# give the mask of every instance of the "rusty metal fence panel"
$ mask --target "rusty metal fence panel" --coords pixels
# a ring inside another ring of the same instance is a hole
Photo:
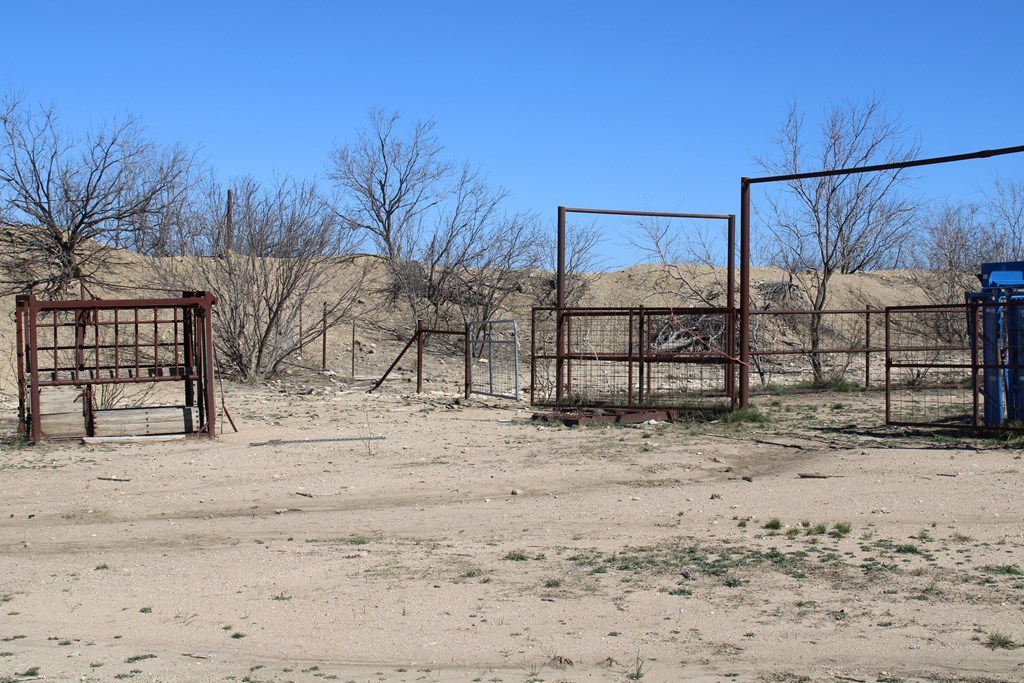
[[[537,406],[567,408],[602,408],[727,409],[735,407],[735,311],[720,308],[573,308],[564,310],[560,329],[557,308],[539,307],[533,309],[531,340],[531,403]]]
[[[982,399],[978,389],[978,372],[985,368],[974,349],[980,338],[976,322],[984,306],[974,304],[963,305],[891,307],[885,311],[886,357],[886,423],[898,425],[940,426],[977,426]]]
[[[752,374],[759,379],[761,389],[818,390],[843,383],[858,384],[866,388],[882,382],[884,366],[884,310],[866,308],[862,309],[813,311],[807,310],[767,310],[751,312],[751,340],[750,359]]]
[[[52,397],[60,387],[71,388],[81,392],[76,400],[82,409],[82,435],[93,434],[93,408],[114,408],[114,405],[96,405],[101,392],[112,393],[112,388],[174,383],[184,395],[175,396],[174,403],[197,413],[198,422],[193,431],[215,436],[212,330],[213,295],[205,292],[189,292],[184,298],[169,299],[45,301],[30,295],[17,297],[16,313],[20,432],[34,441],[51,436],[65,436],[69,434],[48,434],[43,425],[41,403],[43,389]]]

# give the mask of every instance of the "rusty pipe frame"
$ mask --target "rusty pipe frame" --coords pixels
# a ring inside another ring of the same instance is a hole
[[[663,212],[571,207],[558,206],[557,211],[556,303],[556,401],[562,403],[565,385],[571,382],[571,370],[569,370],[570,378],[566,380],[567,367],[563,355],[563,349],[567,354],[565,317],[566,275],[566,215],[570,213],[623,216],[709,220],[725,220],[728,224],[727,306],[732,308],[734,304],[735,273],[735,215],[679,212]],[[727,340],[727,347],[731,356],[735,357],[734,349]],[[743,263],[750,262],[748,257]]]
[[[45,386],[81,386],[86,392],[85,413],[87,432],[91,432],[89,391],[94,385],[148,383],[171,381],[185,382],[185,405],[191,405],[192,383],[196,381],[203,392],[199,406],[200,416],[199,430],[212,437],[216,435],[214,383],[212,311],[217,299],[209,292],[183,292],[184,297],[111,300],[41,301],[30,295],[18,297],[16,304],[18,328],[19,383],[21,430],[26,428],[33,444],[43,438],[40,405],[40,389]],[[125,376],[120,373],[123,348],[134,348],[134,371]],[[122,345],[119,330],[126,324],[135,328],[135,338]],[[174,365],[166,367],[160,365],[162,348],[173,348]],[[174,342],[160,342],[160,327],[174,326]],[[113,327],[115,334],[114,343],[100,343],[100,329]],[[53,334],[53,345],[40,346],[40,324]],[[40,368],[40,350],[53,351],[52,367]],[[59,331],[63,328],[74,330],[74,344],[61,344]],[[153,364],[141,365],[139,352],[144,346],[153,352]],[[152,324],[152,341],[141,342],[139,334],[140,326]],[[61,351],[73,351],[74,363],[70,365],[60,363]],[[179,335],[179,330],[189,327],[195,316],[201,317],[202,326]],[[102,361],[100,352],[113,350],[114,366]],[[123,311],[133,311],[133,323],[124,323],[118,313]],[[140,320],[138,310],[152,310],[153,320]],[[74,322],[60,322],[58,313],[74,314]],[[113,321],[101,321],[100,312],[113,312]],[[160,311],[173,311],[169,319],[160,319]],[[50,313],[50,321],[39,323],[42,313]],[[93,334],[92,343],[87,345],[87,331]],[[86,351],[94,359],[91,364],[86,362]],[[70,374],[68,379],[61,378],[62,371]],[[43,372],[53,376],[49,379],[42,379]],[[111,377],[100,377],[107,370]]]
[[[740,305],[740,400],[741,408],[749,407],[749,399],[750,283],[749,279],[750,261],[750,185],[781,182],[911,168],[987,158],[1024,152],[1024,145],[937,157],[840,169],[823,170],[803,173],[756,177],[740,177],[741,266]]]

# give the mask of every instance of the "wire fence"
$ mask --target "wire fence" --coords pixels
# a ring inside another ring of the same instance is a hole
[[[549,407],[686,408],[722,409],[734,406],[734,311],[714,308],[574,308],[564,310],[560,330],[557,310],[549,307],[533,308],[531,348],[531,403]]]

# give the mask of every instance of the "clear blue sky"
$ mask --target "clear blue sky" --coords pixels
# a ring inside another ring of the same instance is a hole
[[[0,57],[0,88],[23,92],[31,101],[57,103],[67,124],[84,128],[116,114],[135,113],[156,140],[201,146],[201,154],[226,177],[247,173],[263,178],[279,172],[306,178],[322,174],[329,148],[352,138],[373,106],[398,111],[407,119],[435,119],[439,136],[451,158],[470,160],[511,193],[509,209],[534,209],[553,224],[556,205],[738,213],[738,178],[759,173],[752,157],[770,152],[769,139],[794,99],[812,123],[829,104],[878,94],[920,140],[924,157],[1024,144],[1024,52],[1020,40],[1024,3],[1013,1],[839,2],[555,2],[251,2],[3,2],[4,37]],[[997,161],[967,162],[962,169],[928,171],[921,187],[931,196],[970,199],[997,173],[1024,177],[1024,156]]]

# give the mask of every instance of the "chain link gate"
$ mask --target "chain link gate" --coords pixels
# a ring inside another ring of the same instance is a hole
[[[467,324],[467,376],[469,392],[497,397],[519,400],[520,396],[518,326],[516,320],[496,320],[492,321],[472,321]]]

